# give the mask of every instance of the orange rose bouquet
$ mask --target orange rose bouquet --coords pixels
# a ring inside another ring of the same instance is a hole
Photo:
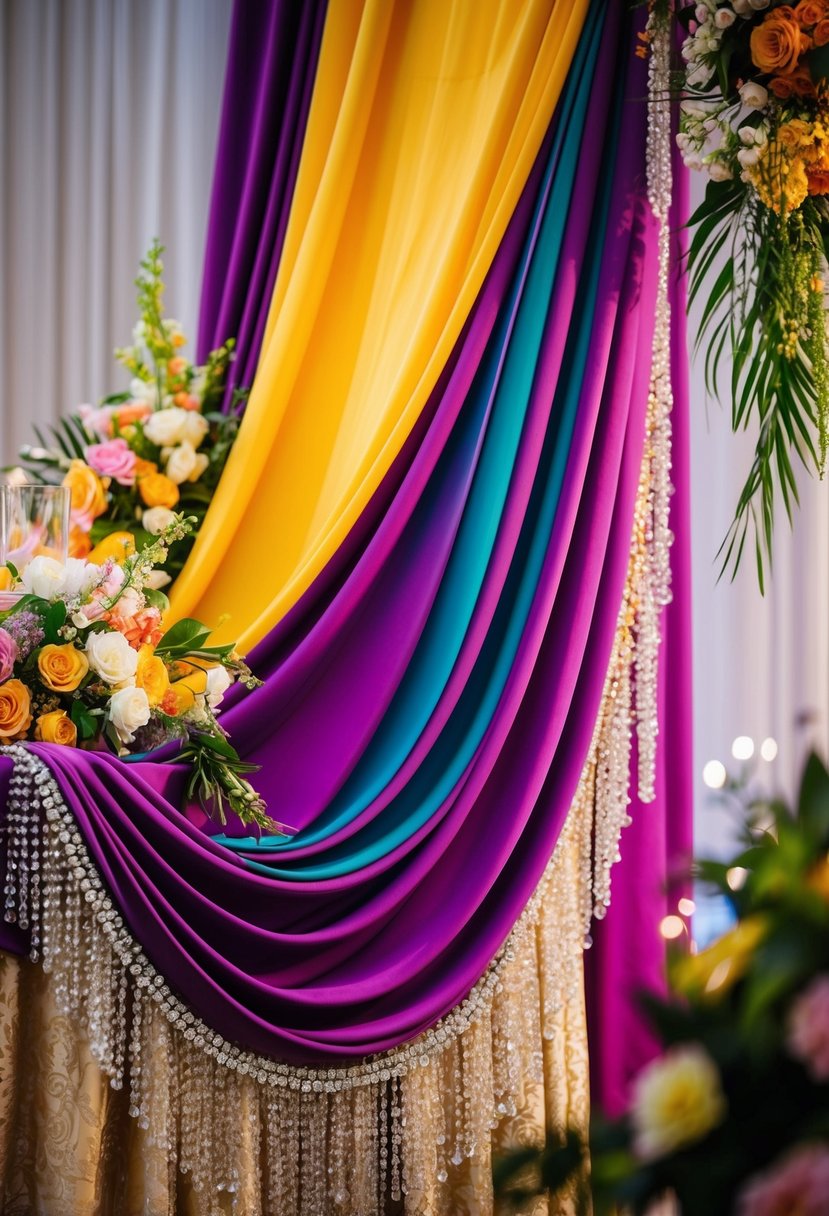
[[[0,613],[0,745],[27,739],[63,746],[109,746],[119,755],[146,751],[175,739],[182,744],[175,758],[192,764],[188,795],[199,799],[223,820],[227,805],[245,822],[270,831],[278,829],[245,775],[253,769],[241,760],[216,718],[226,690],[238,679],[251,690],[260,684],[231,646],[209,646],[209,631],[197,621],[185,618],[165,632],[161,623],[167,597],[150,585],[153,568],[165,561],[170,546],[187,537],[192,522],[177,514],[157,538],[138,552],[109,556],[99,563],[71,557],[64,563],[49,555],[34,556],[21,575],[8,564],[6,581],[19,595],[11,608]]]
[[[706,371],[709,390],[716,395],[722,352],[731,351],[730,380],[733,430],[744,429],[753,419],[759,429],[754,460],[737,506],[736,517],[721,550],[725,566],[736,567],[753,527],[760,583],[771,546],[775,499],[779,492],[790,519],[797,500],[797,464],[824,472],[829,411],[829,361],[825,312],[826,253],[829,248],[829,0],[801,0],[793,5],[769,0],[704,0],[680,7],[676,15],[685,30],[678,143],[686,165],[709,175],[705,200],[691,218],[690,295],[704,300],[699,338],[708,340]]]
[[[24,479],[63,483],[71,492],[70,555],[97,563],[120,551],[124,542],[137,552],[150,545],[171,521],[176,509],[195,521],[190,533],[169,546],[164,569],[152,572],[157,588],[173,581],[186,559],[230,452],[239,424],[238,410],[246,393],[236,392],[230,413],[220,412],[228,367],[233,357],[233,340],[209,354],[206,364],[196,367],[181,354],[186,341],[178,322],[164,316],[161,246],[155,242],[141,265],[137,283],[140,318],[133,332],[133,345],[115,351],[116,358],[130,377],[129,389],[107,397],[97,406],[81,405],[51,431],[51,438],[36,429],[39,446],[25,446],[20,454]]]

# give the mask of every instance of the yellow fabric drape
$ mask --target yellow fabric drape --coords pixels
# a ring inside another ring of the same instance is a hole
[[[331,0],[294,199],[258,370],[239,437],[191,558],[174,591],[172,616],[194,615],[217,628],[219,640],[236,639],[244,651],[265,635],[300,596],[342,541],[406,440],[459,336],[524,186],[557,102],[586,14],[589,0]]]

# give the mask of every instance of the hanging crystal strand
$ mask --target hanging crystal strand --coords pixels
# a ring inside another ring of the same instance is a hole
[[[661,609],[670,601],[670,511],[671,423],[672,397],[670,355],[671,320],[669,286],[671,236],[669,222],[672,188],[672,164],[670,94],[670,21],[654,10],[649,19],[650,48],[648,97],[647,167],[648,199],[659,225],[657,295],[646,438],[647,502],[645,525],[645,572],[638,589],[636,655],[636,702],[640,800],[647,802],[655,797],[656,740],[658,732],[658,659]]]
[[[594,824],[593,902],[592,913],[597,919],[604,919],[610,904],[612,866],[620,859],[619,842],[623,826],[631,821],[628,815],[631,745],[632,702],[629,631],[626,623],[622,621],[611,676],[608,682],[608,708],[598,742],[595,769],[595,801]]]

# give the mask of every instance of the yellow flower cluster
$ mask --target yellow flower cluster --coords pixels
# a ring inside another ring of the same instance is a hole
[[[814,120],[794,118],[782,123],[763,149],[756,165],[748,170],[751,181],[764,204],[778,213],[787,214],[799,207],[808,195],[829,193],[829,113],[825,122],[822,116]]]

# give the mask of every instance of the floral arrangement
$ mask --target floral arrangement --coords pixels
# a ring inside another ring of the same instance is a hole
[[[0,744],[29,739],[65,746],[109,747],[119,755],[148,751],[174,739],[181,743],[174,759],[191,763],[187,795],[224,819],[227,806],[245,822],[270,830],[282,830],[269,819],[263,802],[244,776],[256,767],[243,763],[216,719],[221,701],[235,679],[252,689],[260,684],[230,645],[209,646],[209,631],[196,620],[182,619],[165,632],[161,623],[167,597],[151,587],[153,568],[166,560],[170,546],[184,539],[193,524],[178,514],[154,541],[117,562],[112,556],[99,563],[72,557],[63,562],[45,553],[32,558],[20,575],[11,563],[0,569],[4,591],[0,616]]]
[[[540,1191],[578,1183],[583,1211],[591,1200],[597,1216],[619,1209],[644,1214],[658,1196],[673,1191],[684,1216],[822,1216],[829,1211],[829,772],[814,755],[807,762],[795,815],[784,804],[750,801],[743,849],[730,863],[701,862],[697,875],[723,892],[733,906],[737,922],[722,938],[701,953],[677,953],[669,967],[670,991],[666,999],[647,998],[646,1003],[664,1050],[635,1080],[628,1115],[616,1121],[596,1121],[591,1131],[589,1184],[584,1165],[586,1147],[572,1131],[564,1141],[552,1136],[543,1152],[524,1150],[497,1163],[496,1184],[505,1204],[517,1206]],[[744,797],[734,782],[728,795]],[[536,1172],[528,1184],[526,1169]]]
[[[105,397],[98,407],[82,405],[51,429],[51,441],[35,427],[40,447],[26,446],[19,455],[25,480],[64,484],[71,492],[70,556],[98,563],[123,552],[124,543],[132,551],[142,551],[171,524],[175,510],[195,521],[191,532],[169,545],[165,571],[154,571],[155,584],[164,586],[176,576],[185,561],[214,492],[238,430],[238,412],[220,412],[228,367],[233,357],[234,340],[211,352],[204,366],[194,366],[181,353],[186,341],[178,322],[163,315],[162,247],[156,241],[143,261],[136,281],[140,318],[133,332],[133,345],[115,351],[115,357],[131,377],[128,390]],[[245,392],[235,393],[234,407],[244,400]]]
[[[802,0],[792,5],[770,0],[705,0],[679,6],[677,16],[688,33],[681,50],[685,65],[677,81],[681,100],[677,142],[687,165],[710,175],[705,199],[690,220],[690,300],[703,300],[698,343],[707,342],[705,368],[709,391],[717,394],[721,357],[726,350],[733,356],[730,383],[733,430],[745,429],[753,419],[759,430],[752,466],[737,505],[735,519],[722,547],[723,567],[737,569],[751,526],[761,587],[765,561],[770,559],[776,494],[780,492],[789,520],[798,497],[796,470],[798,462],[823,474],[826,459],[829,374],[824,284],[829,244],[829,0]]]

